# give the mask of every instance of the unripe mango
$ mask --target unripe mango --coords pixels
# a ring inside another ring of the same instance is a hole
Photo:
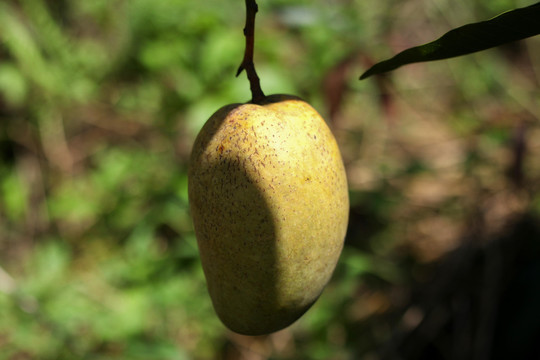
[[[210,296],[217,314],[224,324],[233,331],[248,335],[266,334],[285,328],[299,318],[317,299],[332,275],[342,249],[348,221],[349,202],[345,170],[336,141],[322,117],[308,104],[297,97],[285,95],[272,95],[257,104],[233,104],[225,106],[212,115],[200,132],[193,146],[188,175],[188,183],[190,207],[202,263]]]

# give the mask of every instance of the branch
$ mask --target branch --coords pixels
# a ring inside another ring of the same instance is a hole
[[[246,39],[246,46],[243,60],[238,69],[236,76],[239,76],[242,71],[245,70],[249,81],[252,95],[252,99],[251,102],[256,103],[261,102],[265,97],[260,85],[260,81],[255,69],[253,60],[254,44],[254,38],[255,18],[258,8],[256,0],[245,0],[246,8],[246,24],[244,30],[244,35]]]

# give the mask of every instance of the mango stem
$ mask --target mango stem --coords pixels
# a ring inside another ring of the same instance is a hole
[[[243,31],[246,39],[246,46],[243,60],[237,71],[236,76],[239,76],[242,71],[245,70],[249,81],[252,95],[251,103],[260,103],[265,97],[260,85],[260,80],[256,72],[253,59],[254,47],[254,39],[255,17],[258,10],[258,6],[255,0],[245,0],[246,8],[246,23]]]

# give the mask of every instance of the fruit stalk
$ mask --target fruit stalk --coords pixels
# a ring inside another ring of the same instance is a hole
[[[243,61],[239,67],[236,76],[239,76],[242,71],[245,70],[249,81],[252,95],[251,103],[260,103],[265,97],[260,85],[260,80],[256,72],[253,59],[254,47],[255,17],[258,10],[258,6],[255,0],[245,0],[246,8],[246,23],[243,31],[246,40],[246,44]]]

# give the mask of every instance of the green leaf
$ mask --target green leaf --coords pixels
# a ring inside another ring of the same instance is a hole
[[[372,75],[390,71],[407,64],[445,59],[464,55],[498,46],[508,42],[515,41],[540,34],[540,2],[533,5],[503,13],[498,16],[486,21],[464,25],[448,32],[438,39],[432,42],[419,46],[407,49],[387,60],[377,63],[365,72],[359,79],[364,79]]]
[[[22,221],[26,214],[28,209],[27,210],[29,191],[27,186],[19,176],[17,172],[11,172],[4,179],[0,179],[0,194],[3,201],[0,201],[0,205],[4,205],[5,209],[5,214],[11,221]]]
[[[21,71],[13,64],[7,62],[5,63],[0,63],[0,95],[9,105],[17,107],[23,106],[29,90],[27,82]]]

